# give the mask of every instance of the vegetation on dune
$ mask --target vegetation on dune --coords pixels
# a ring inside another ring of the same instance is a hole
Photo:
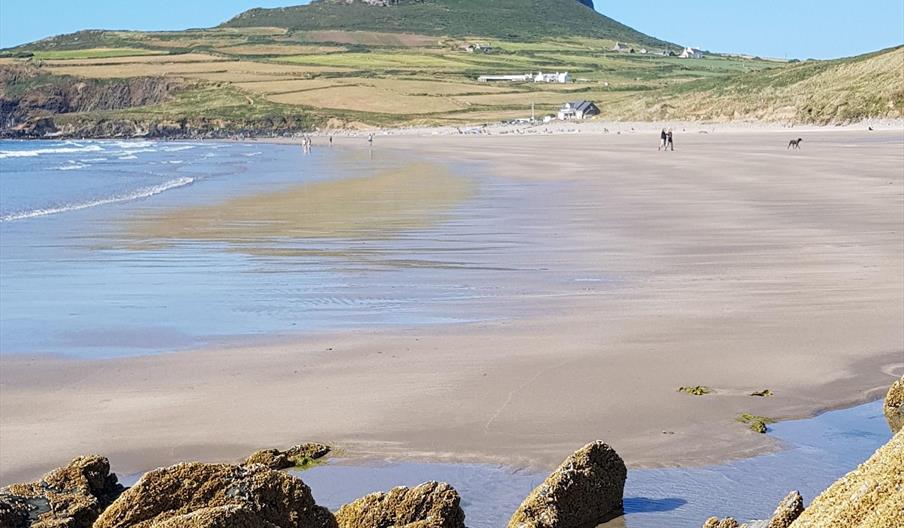
[[[759,120],[825,124],[853,121],[868,118],[901,118],[904,114],[904,46],[867,55],[830,61],[813,61],[789,65],[758,72],[700,80],[647,94],[633,100],[623,101],[616,111],[627,119]]]
[[[375,8],[360,2],[349,4],[343,0],[324,0],[302,6],[268,9],[254,9],[241,14],[225,23],[223,27],[281,27],[297,31],[308,31],[338,29],[353,31],[384,31],[436,35],[461,36],[476,35],[521,40],[562,36],[566,37],[581,36],[619,40],[647,46],[666,47],[670,44],[642,33],[587,8],[574,0],[426,0],[401,0],[391,8]]]

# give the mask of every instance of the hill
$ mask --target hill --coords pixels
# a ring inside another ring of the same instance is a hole
[[[828,61],[810,61],[762,71],[744,73],[723,78],[700,80],[643,94],[639,97],[625,98],[614,104],[616,111],[625,118],[644,120],[688,119],[725,121],[742,120],[779,121],[822,124],[848,122],[868,118],[901,118],[904,114],[904,46],[859,56]]]
[[[649,36],[594,11],[578,0],[399,0],[388,7],[379,7],[360,0],[350,3],[345,0],[320,0],[307,5],[282,8],[249,10],[226,22],[222,27],[278,27],[296,31],[315,31],[330,30],[398,32],[442,36],[477,36],[524,40],[563,37],[583,37],[614,40],[651,47],[674,47],[674,45]]]

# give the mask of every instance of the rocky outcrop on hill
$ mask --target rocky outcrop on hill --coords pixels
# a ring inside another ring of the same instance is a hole
[[[152,471],[144,475],[136,485],[121,495],[98,519],[93,528],[234,528],[255,527],[278,528],[336,528],[335,520],[329,511],[316,505],[309,488],[299,479],[259,465],[249,467],[217,464],[187,463]]]
[[[275,470],[280,470],[302,465],[306,462],[320,459],[325,456],[330,452],[330,447],[326,445],[317,443],[307,443],[294,446],[285,451],[281,451],[277,449],[267,449],[258,451],[249,456],[242,465],[248,466],[256,464],[260,464]]]
[[[154,78],[144,77],[106,80],[86,79],[48,74],[38,67],[24,65],[5,65],[0,68],[0,130],[4,135],[13,136],[17,131],[42,130],[49,127],[53,117],[64,114],[122,109],[163,103],[181,85],[180,81],[168,78]]]
[[[902,378],[894,383],[890,388],[884,400],[884,414],[893,433],[896,433],[904,427],[904,375]]]
[[[460,497],[456,490],[446,483],[429,482],[414,488],[398,487],[388,492],[371,494],[340,508],[335,515],[339,528],[464,528],[465,515],[460,506]]]
[[[627,475],[627,470],[624,461],[611,447],[599,440],[587,445],[570,456],[539,486],[522,503],[509,522],[509,528],[578,528],[599,524],[622,513],[624,487]]]
[[[15,484],[0,490],[0,526],[7,528],[90,528],[103,510],[119,496],[124,489],[118,482],[116,475],[111,473],[108,459],[98,456],[85,456],[74,459],[69,465],[50,471],[38,481],[25,484]]]
[[[791,524],[791,528],[898,528],[904,525],[904,430],[901,430],[863,464],[837,481],[815,499],[805,511]]]

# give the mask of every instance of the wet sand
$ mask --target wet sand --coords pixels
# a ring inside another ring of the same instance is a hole
[[[496,179],[559,182],[555,218],[537,217],[536,222],[555,222],[554,240],[538,240],[529,248],[500,248],[500,258],[535,258],[538,269],[575,265],[607,280],[567,294],[531,296],[532,274],[524,274],[522,303],[538,303],[545,315],[502,319],[486,323],[339,332],[279,338],[268,343],[107,360],[6,356],[0,370],[0,479],[4,483],[30,478],[83,453],[108,454],[116,470],[128,473],[187,459],[234,460],[254,449],[311,440],[333,442],[354,457],[393,457],[479,462],[550,468],[583,443],[598,438],[611,443],[633,467],[702,464],[774,450],[771,439],[747,431],[733,419],[741,411],[778,418],[800,417],[878,397],[904,362],[904,139],[901,132],[808,132],[802,152],[786,152],[787,132],[747,132],[677,135],[677,153],[657,153],[654,138],[637,135],[521,137],[378,138],[376,149],[484,164]],[[678,385],[713,386],[717,394],[696,398],[675,392]],[[259,242],[275,235],[265,227],[240,234]],[[748,393],[768,387],[773,398],[752,398]],[[173,226],[150,237],[178,237]],[[354,138],[341,138],[339,147],[358,148]]]

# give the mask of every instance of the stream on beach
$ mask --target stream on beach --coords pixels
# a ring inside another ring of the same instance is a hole
[[[882,401],[847,409],[827,412],[814,418],[782,422],[772,425],[768,434],[783,444],[783,449],[773,453],[713,466],[689,468],[629,469],[625,493],[625,516],[605,524],[605,528],[697,528],[711,515],[732,516],[741,521],[769,518],[780,500],[792,489],[799,489],[807,503],[838,478],[855,468],[892,437],[882,413]],[[297,474],[310,486],[318,503],[334,509],[374,491],[384,491],[400,485],[413,486],[432,480],[448,482],[460,492],[469,528],[497,528],[505,526],[512,513],[533,488],[544,480],[545,474],[493,465],[412,462],[408,461],[360,464],[352,460],[335,460]]]

